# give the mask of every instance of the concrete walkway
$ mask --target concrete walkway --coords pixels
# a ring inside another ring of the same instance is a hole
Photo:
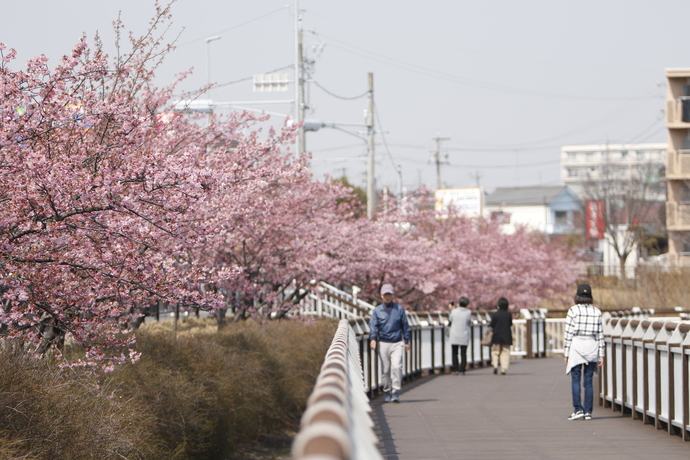
[[[570,376],[566,376],[562,357],[537,359],[513,361],[507,375],[494,375],[491,368],[469,369],[464,377],[445,374],[428,376],[403,386],[400,403],[383,404],[383,397],[372,399],[373,415],[382,455],[387,459],[413,460],[434,459],[492,459],[503,460],[554,459],[643,459],[690,460],[690,443],[626,416],[598,405],[596,397],[592,420],[567,421],[567,417],[572,411],[570,392]]]

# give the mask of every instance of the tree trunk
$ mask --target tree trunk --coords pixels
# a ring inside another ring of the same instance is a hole
[[[214,316],[215,316],[217,323],[218,328],[221,329],[227,327],[227,322],[226,318],[227,308],[218,308],[215,312]]]

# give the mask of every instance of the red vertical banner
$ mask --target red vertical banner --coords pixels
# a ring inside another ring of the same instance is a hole
[[[586,238],[599,239],[604,238],[605,226],[605,204],[601,201],[588,200],[585,204],[586,218]]]

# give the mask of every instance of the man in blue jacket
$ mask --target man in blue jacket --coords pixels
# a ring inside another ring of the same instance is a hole
[[[410,331],[406,313],[403,307],[393,301],[394,290],[392,284],[384,284],[381,289],[382,303],[375,308],[370,319],[370,347],[375,350],[378,342],[379,348],[379,354],[382,364],[382,382],[385,395],[384,402],[399,402],[399,393],[401,389],[403,370],[403,352],[410,350]]]

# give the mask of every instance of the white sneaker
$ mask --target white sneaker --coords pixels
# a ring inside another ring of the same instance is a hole
[[[579,411],[572,413],[568,418],[568,420],[576,420],[585,417],[585,416],[584,412],[580,411]],[[590,417],[591,419],[591,414]]]
[[[592,418],[592,414],[590,413],[585,413],[584,416],[584,420],[591,420]]]

